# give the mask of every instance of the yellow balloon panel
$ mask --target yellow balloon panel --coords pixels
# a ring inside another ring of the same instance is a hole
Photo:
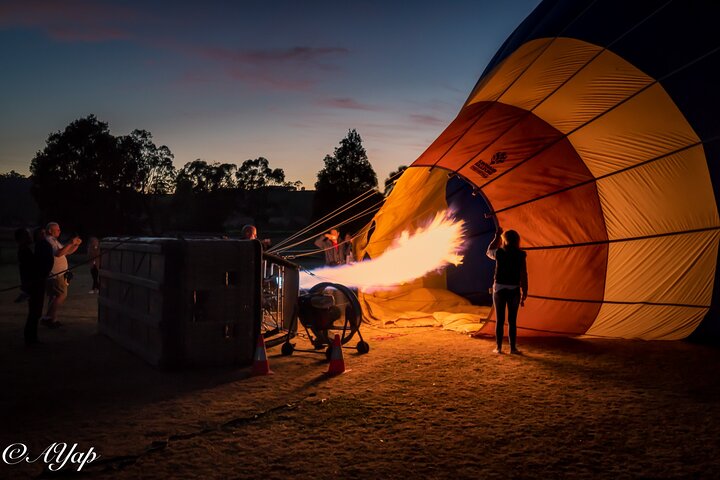
[[[611,243],[609,249],[605,293],[605,301],[634,302],[645,302],[680,305],[709,306],[711,301],[720,233],[717,229],[702,232]]]
[[[548,43],[548,39],[539,39],[526,43],[488,75],[471,96],[468,104],[484,101],[496,101],[529,110],[562,132],[567,133],[618,104],[651,83],[652,79],[614,53],[592,44],[571,38],[557,38]]]
[[[656,84],[604,115],[569,135],[569,139],[587,166],[596,178],[675,151],[682,148],[698,143],[699,139],[678,109],[661,86]]]
[[[400,177],[388,198],[373,220],[374,230],[368,242],[368,231],[359,237],[354,246],[360,258],[364,257],[366,252],[372,259],[382,254],[403,231],[408,230],[412,232],[421,224],[433,218],[436,213],[447,208],[445,189],[447,182],[447,171],[440,169],[435,169],[431,171],[427,168],[408,168]]]
[[[532,110],[539,106],[538,110],[544,109],[546,102],[554,102],[558,94],[569,88],[568,81],[573,75],[580,71],[597,56],[602,49],[594,45],[573,39],[560,38],[555,40],[525,72],[518,79],[498,101],[528,110]],[[552,111],[557,105],[547,107]],[[533,112],[544,119],[540,113]],[[560,105],[565,105],[562,101]]]
[[[605,302],[602,306],[595,322],[587,332],[587,335],[628,338],[633,338],[647,340],[677,340],[684,339],[693,332],[707,313],[708,308],[677,307],[635,304],[629,305],[609,304]]]
[[[496,101],[512,85],[523,72],[527,70],[552,43],[552,39],[545,38],[526,43],[513,53],[508,59],[504,61],[480,81],[466,103],[467,105],[481,101]]]
[[[646,236],[660,233],[679,232],[717,226],[720,222],[716,206],[708,169],[702,144],[680,153],[598,180],[597,187],[603,208],[608,235],[611,240]]]
[[[556,92],[533,111],[538,116],[562,132],[567,133],[579,127],[612,108],[653,82],[651,78],[612,52],[605,50],[580,69]],[[542,76],[537,76],[534,80],[542,83],[544,80]],[[579,48],[570,43],[566,48]]]

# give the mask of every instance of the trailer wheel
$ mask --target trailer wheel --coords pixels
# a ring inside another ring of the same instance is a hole
[[[288,356],[292,355],[295,349],[295,346],[289,342],[284,342],[281,348],[281,354],[284,356]]]
[[[368,343],[364,341],[361,340],[356,346],[357,350],[360,354],[366,354],[369,352],[370,348]]]

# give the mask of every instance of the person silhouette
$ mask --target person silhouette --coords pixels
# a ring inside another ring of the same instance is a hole
[[[355,262],[353,247],[352,243],[353,239],[350,233],[346,233],[343,239],[341,247],[341,261],[346,264],[350,264]]]
[[[26,300],[30,297],[31,279],[33,268],[33,253],[31,246],[33,241],[30,232],[25,228],[18,228],[14,233],[15,240],[17,244],[18,248],[17,252],[20,281],[20,293],[14,302],[20,303]]]
[[[338,241],[339,237],[339,232],[335,229],[331,229],[316,239],[314,243],[325,255],[325,264],[329,266],[335,266],[344,263]]]
[[[241,231],[241,238],[246,239],[257,239],[257,230],[255,226],[250,224],[243,226],[243,227]]]
[[[526,260],[527,253],[520,248],[520,235],[514,230],[503,231],[502,227],[498,227],[495,236],[489,245],[487,251],[487,256],[496,261],[493,290],[493,302],[496,314],[496,328],[495,332],[497,347],[493,352],[500,354],[502,350],[506,309],[507,309],[508,335],[511,354],[519,354],[516,344],[516,323],[519,306],[524,306],[528,290],[528,278]]]
[[[26,345],[31,345],[39,343],[38,338],[38,323],[42,315],[47,280],[54,263],[54,255],[51,245],[47,242],[44,228],[36,228],[33,233],[34,247],[33,258],[27,260],[32,266],[29,281],[29,296],[28,313],[24,330],[24,338]]]
[[[46,227],[46,240],[52,248],[54,256],[54,263],[50,274],[48,278],[46,287],[49,299],[47,315],[41,319],[41,323],[51,328],[56,328],[63,325],[57,320],[58,310],[66,300],[68,292],[68,283],[67,279],[69,270],[67,256],[76,252],[82,241],[78,236],[73,237],[67,245],[62,244],[59,240],[61,232],[60,225],[56,222],[49,222]]]
[[[257,228],[253,225],[248,224],[243,227],[241,231],[241,239],[253,240],[254,239],[259,240],[262,246],[263,250],[270,247],[271,243],[270,239],[258,239],[257,234]]]

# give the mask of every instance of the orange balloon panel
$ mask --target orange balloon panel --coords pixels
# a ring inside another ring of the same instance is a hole
[[[417,166],[423,165],[432,166],[437,166],[457,171],[467,162],[473,162],[476,157],[488,147],[492,145],[495,139],[505,131],[511,129],[525,112],[517,108],[496,103],[471,105],[464,110],[464,114],[459,115],[431,146],[412,165]]]
[[[591,183],[578,188],[573,189],[513,208],[497,215],[500,225],[505,229],[516,229],[521,236],[525,247],[536,247],[602,242],[607,241],[607,234],[599,200],[597,196],[595,184]],[[515,184],[512,190],[522,190],[521,184]]]
[[[518,319],[519,335],[538,335],[554,333],[577,334],[584,334],[595,321],[603,299],[605,271],[607,267],[608,244],[527,251],[527,260],[530,297],[519,313]],[[486,329],[494,329],[486,325]]]
[[[453,147],[475,123],[478,119],[483,117],[485,113],[495,107],[492,103],[483,103],[470,106],[462,110],[455,119],[445,130],[427,149],[414,163],[415,166],[421,165],[430,166],[436,165]],[[489,143],[490,139],[485,140]]]

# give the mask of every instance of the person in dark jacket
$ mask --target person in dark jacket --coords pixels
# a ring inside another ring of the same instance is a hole
[[[42,228],[38,228],[33,232],[34,246],[34,252],[32,255],[31,263],[32,267],[29,285],[29,304],[24,333],[25,344],[30,345],[38,343],[38,323],[42,315],[46,286],[47,280],[54,263],[54,254],[51,246],[46,240],[45,230]]]
[[[31,248],[32,242],[32,238],[30,232],[25,228],[18,228],[14,233],[15,240],[18,248],[17,252],[20,281],[20,294],[14,302],[19,303],[28,299],[30,294],[30,286],[33,269],[33,252]]]
[[[496,313],[496,337],[497,347],[493,352],[502,354],[502,348],[506,308],[507,309],[508,333],[511,354],[520,354],[516,346],[516,323],[519,306],[523,305],[528,293],[528,279],[526,261],[526,253],[520,247],[520,236],[515,230],[509,230],[503,233],[503,229],[499,227],[487,250],[487,256],[496,261],[493,291],[493,301]]]

